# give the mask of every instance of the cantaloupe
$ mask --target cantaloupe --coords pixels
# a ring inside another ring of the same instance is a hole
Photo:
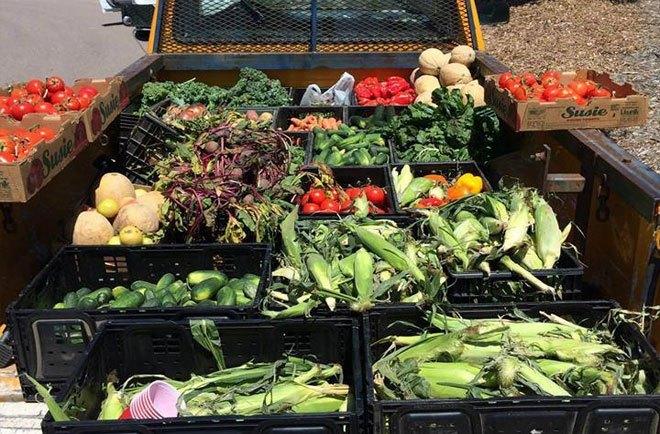
[[[414,83],[415,90],[418,95],[427,92],[431,92],[440,86],[439,81],[436,76],[426,75],[421,75]]]
[[[459,45],[454,48],[451,52],[450,63],[457,63],[462,64],[466,66],[470,66],[476,58],[476,53],[474,49],[466,45]]]
[[[114,235],[114,231],[112,226],[106,218],[95,210],[88,210],[79,214],[75,222],[72,240],[73,244],[78,245],[100,245],[107,244]]]
[[[121,208],[114,221],[113,226],[115,231],[120,232],[125,226],[135,226],[143,232],[146,233],[152,233],[157,231],[159,226],[159,219],[157,214],[148,206],[137,203],[132,203]]]
[[[470,83],[470,84],[464,86],[461,90],[464,97],[464,101],[467,102],[467,95],[471,95],[474,101],[474,107],[478,107],[485,106],[484,89],[479,83],[474,84]]]
[[[418,94],[415,100],[415,103],[423,103],[429,105],[433,107],[437,107],[437,106],[432,100],[432,92],[430,91],[429,91]]]
[[[439,76],[441,84],[445,86],[448,86],[460,84],[466,84],[473,80],[470,72],[468,68],[464,65],[457,63],[450,63],[441,67]]]
[[[162,206],[165,201],[164,196],[158,191],[150,191],[139,196],[136,200],[137,203],[147,206],[154,211],[157,216],[160,216],[160,211]]]
[[[430,48],[423,51],[420,55],[418,60],[419,62],[419,70],[424,74],[433,75],[437,76],[440,70],[440,68],[448,63],[451,56],[449,53],[445,54],[440,50],[436,48]]]
[[[135,188],[129,179],[121,173],[106,173],[101,179],[98,187],[95,191],[95,204],[97,207],[99,203],[105,199],[111,198],[120,203],[122,199],[128,197],[135,198]]]

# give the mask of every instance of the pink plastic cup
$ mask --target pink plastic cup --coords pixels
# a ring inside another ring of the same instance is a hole
[[[178,416],[178,411],[176,407],[177,402],[180,395],[178,391],[164,381],[154,381],[141,392],[134,397],[130,404],[130,410],[134,419],[158,419],[174,417]]]

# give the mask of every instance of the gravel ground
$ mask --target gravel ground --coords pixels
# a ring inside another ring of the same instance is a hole
[[[660,98],[660,0],[619,1],[603,0],[541,0],[511,7],[511,15],[509,23],[483,27],[487,50],[515,71],[531,70],[537,72],[551,68],[562,70],[585,68],[608,72],[618,81],[630,82],[637,91],[649,96],[651,111],[647,125],[610,131],[606,133],[616,142],[655,170],[660,172],[660,111],[657,106]]]

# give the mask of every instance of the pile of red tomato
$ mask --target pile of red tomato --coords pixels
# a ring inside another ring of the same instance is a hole
[[[590,80],[573,80],[565,85],[560,82],[561,75],[559,71],[553,70],[548,70],[538,77],[534,74],[530,72],[526,72],[519,76],[508,72],[500,75],[498,82],[500,88],[508,90],[516,100],[520,101],[535,100],[549,102],[553,102],[559,99],[573,99],[577,105],[586,105],[591,98],[607,98],[611,97],[611,92]]]
[[[353,212],[353,205],[355,200],[364,194],[369,204],[369,212],[373,214],[383,214],[388,211],[387,195],[386,191],[382,187],[371,185],[367,185],[363,187],[352,187],[344,189],[338,187],[326,189],[320,188],[312,188],[300,198],[299,202],[302,214],[328,213],[348,213]]]
[[[44,81],[37,79],[31,79],[23,86],[14,86],[8,96],[0,96],[0,115],[10,116],[16,120],[20,120],[29,113],[35,113],[54,114],[69,111],[77,111],[86,109],[98,94],[98,90],[92,86],[86,85],[76,90],[66,85],[63,79],[56,77],[49,77]]]
[[[51,140],[56,136],[56,132],[52,128],[45,126],[38,126],[30,130],[23,128],[0,128],[0,163],[11,163],[24,159],[41,140],[47,141]]]

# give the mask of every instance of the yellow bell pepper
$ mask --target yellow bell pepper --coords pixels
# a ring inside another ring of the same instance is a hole
[[[460,185],[465,187],[469,190],[470,194],[477,194],[481,192],[483,188],[483,182],[482,178],[478,176],[474,176],[473,174],[469,173],[465,173],[458,178],[455,185]]]

